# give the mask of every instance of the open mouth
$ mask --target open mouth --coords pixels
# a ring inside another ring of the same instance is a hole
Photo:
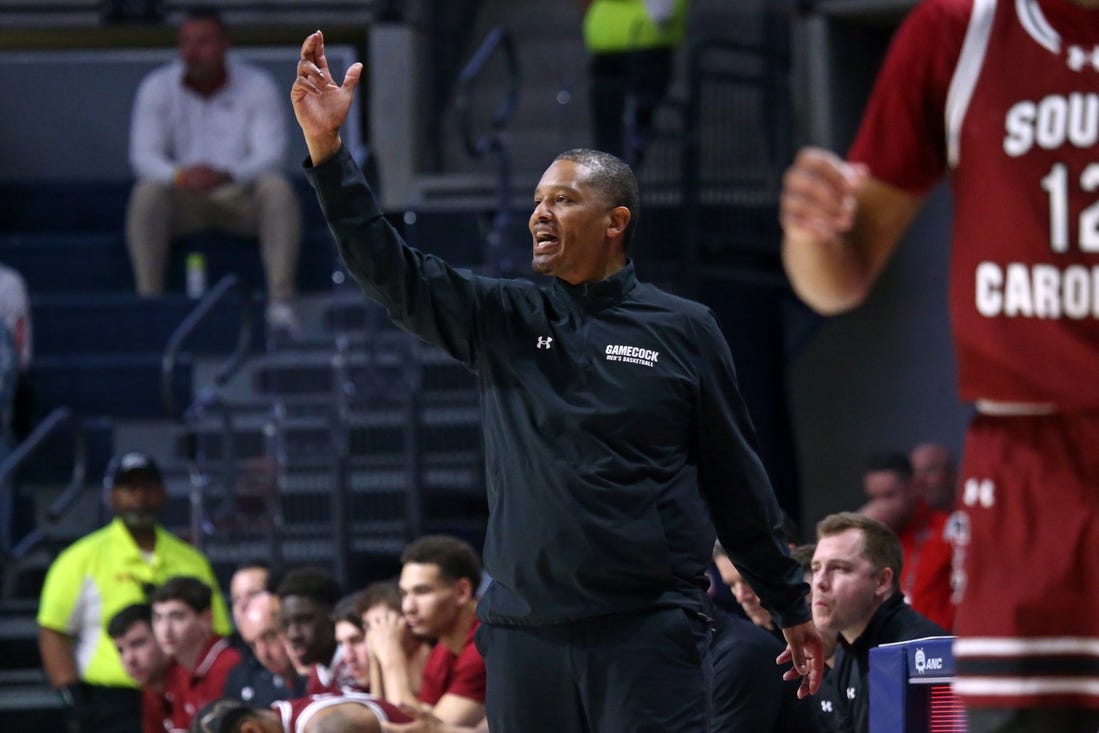
[[[551,232],[541,231],[534,234],[534,245],[533,250],[535,255],[547,254],[556,250],[560,245],[558,238]]]

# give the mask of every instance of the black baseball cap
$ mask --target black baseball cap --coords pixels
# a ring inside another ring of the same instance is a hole
[[[125,483],[125,478],[133,474],[141,473],[151,478],[158,483],[163,483],[162,473],[156,463],[148,454],[137,451],[130,451],[115,456],[110,463],[106,472],[105,481],[107,488],[113,488],[120,483]]]
[[[202,708],[192,719],[189,729],[189,733],[220,733],[241,717],[254,709],[240,701],[228,699],[214,700]]]

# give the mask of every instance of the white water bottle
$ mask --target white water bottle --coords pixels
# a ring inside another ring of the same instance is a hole
[[[193,298],[200,298],[205,292],[207,283],[206,278],[206,265],[204,253],[199,252],[190,252],[186,258],[186,280],[185,287],[187,296]]]

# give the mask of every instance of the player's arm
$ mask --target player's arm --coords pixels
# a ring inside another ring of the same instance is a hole
[[[452,693],[446,693],[438,701],[433,708],[434,715],[444,722],[452,725],[463,726],[473,726],[486,716],[484,703]]]
[[[429,712],[409,706],[401,706],[403,710],[413,718],[413,722],[405,723],[382,722],[381,726],[383,733],[489,733],[487,719],[482,719],[475,727],[447,725]]]
[[[406,627],[402,614],[392,609],[387,608],[367,611],[362,618],[368,630],[368,642],[371,655],[371,686],[377,681],[380,691],[373,694],[394,704],[403,704],[416,705],[418,701],[412,686],[412,674],[408,657],[402,646],[402,634]]]
[[[379,677],[379,682],[384,694],[378,696],[393,704],[417,704],[417,698],[412,689],[407,658],[402,653],[389,656],[378,660],[377,666]]]
[[[798,296],[818,312],[828,315],[850,310],[864,301],[905,231],[922,204],[924,199],[872,178],[862,167],[849,164],[830,152],[816,148],[804,148],[785,174],[780,204],[784,237],[782,252],[784,267]]]

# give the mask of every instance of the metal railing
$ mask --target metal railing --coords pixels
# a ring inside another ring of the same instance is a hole
[[[788,86],[788,59],[761,46],[723,39],[698,39],[688,49],[687,96],[678,106],[683,116],[680,181],[685,222],[684,235],[685,247],[681,264],[684,292],[696,294],[702,265],[701,243],[719,238],[737,246],[737,264],[722,266],[705,265],[708,275],[743,280],[780,288],[788,288],[778,263],[777,242],[755,242],[749,247],[743,247],[744,228],[735,218],[737,214],[772,205],[776,207],[780,177],[790,155],[790,118]],[[739,122],[761,132],[763,144],[742,152],[737,160],[729,142],[735,137],[731,128],[721,146],[714,139],[725,131],[715,129],[715,118],[727,119],[731,110],[743,116]],[[728,213],[720,222],[707,221],[706,212],[720,209]]]
[[[231,485],[235,474],[234,447],[235,433],[231,408],[222,397],[221,389],[247,362],[253,337],[253,299],[247,287],[238,276],[230,273],[217,282],[173,332],[163,353],[161,364],[161,397],[167,414],[175,421],[186,425],[199,421],[212,411],[217,413],[221,424],[221,460],[220,483],[226,487]],[[178,408],[175,392],[176,373],[183,347],[211,318],[215,308],[233,293],[239,296],[239,323],[235,348],[217,369],[210,384],[202,387],[194,401],[182,411]],[[197,456],[196,465],[192,468],[191,487],[191,541],[201,548],[204,526],[204,496],[210,477],[197,466]]]
[[[183,346],[197,332],[199,327],[208,321],[214,309],[234,291],[240,298],[238,337],[234,350],[219,367],[211,384],[197,401],[210,398],[239,371],[246,361],[253,336],[253,300],[248,288],[238,276],[230,274],[223,277],[199,302],[172,334],[162,356],[161,381],[161,397],[167,414],[177,422],[184,418],[184,412],[177,408],[175,392],[175,381],[176,369]]]
[[[507,131],[518,107],[522,77],[513,39],[505,27],[499,26],[490,31],[459,75],[455,101],[460,134],[467,153],[475,159],[492,156],[496,159],[497,179],[496,183],[497,205],[486,241],[485,263],[495,274],[514,274],[518,264],[508,251],[506,245],[508,231],[514,218],[511,205],[512,162]],[[489,122],[487,130],[476,131],[473,116],[473,97],[475,85],[481,80],[490,63],[499,57],[505,63],[506,76],[498,102]]]
[[[31,458],[36,457],[51,438],[65,430],[71,431],[73,450],[73,462],[69,482],[45,512],[45,526],[35,528],[16,543],[11,536],[11,516],[4,517],[0,549],[5,560],[18,560],[49,537],[50,528],[72,507],[83,492],[86,472],[86,437],[74,412],[69,407],[57,407],[39,423],[27,438],[16,447],[0,464],[0,507],[9,508],[13,503],[16,486],[14,479],[16,474]]]

